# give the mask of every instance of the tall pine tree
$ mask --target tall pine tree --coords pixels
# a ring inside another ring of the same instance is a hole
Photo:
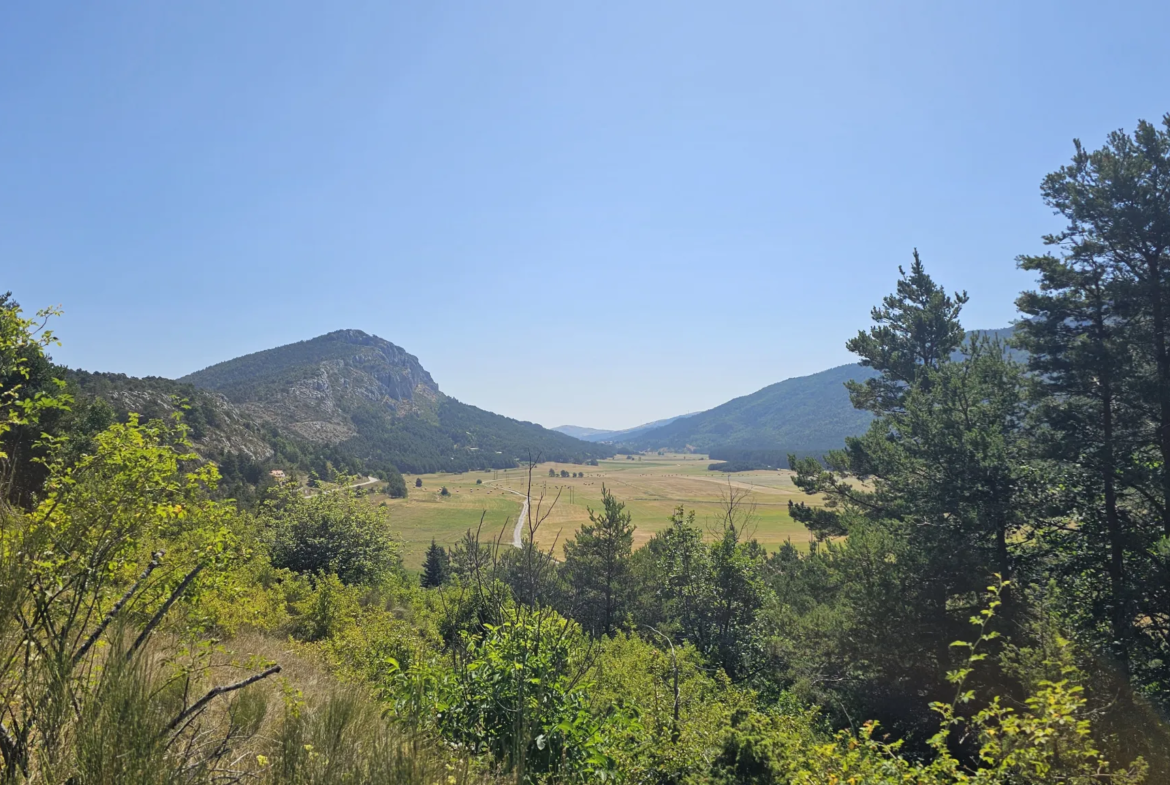
[[[566,542],[564,549],[564,568],[577,618],[584,628],[598,635],[608,634],[614,631],[629,611],[631,590],[630,567],[634,527],[630,514],[603,484],[602,493],[602,507],[600,511],[589,510],[590,523],[581,526],[574,540]]]

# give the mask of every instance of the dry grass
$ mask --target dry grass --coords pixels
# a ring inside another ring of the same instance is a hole
[[[635,545],[640,546],[668,525],[671,512],[680,505],[696,511],[699,523],[716,524],[728,485],[747,492],[747,504],[754,507],[755,537],[770,551],[789,539],[802,546],[812,538],[807,530],[788,516],[788,501],[819,503],[793,486],[791,471],[756,471],[729,475],[708,471],[709,459],[693,455],[664,455],[630,461],[621,456],[594,467],[571,464],[541,463],[533,470],[533,503],[543,494],[545,508],[560,495],[537,540],[545,547],[572,537],[580,524],[588,522],[588,509],[600,507],[603,484],[630,508],[636,528]],[[388,502],[393,528],[404,544],[404,560],[408,568],[417,569],[432,538],[442,545],[451,545],[485,513],[484,532],[493,537],[519,514],[528,479],[524,469],[501,471],[422,475],[423,489],[413,487],[417,474],[406,477],[410,495],[407,500],[389,500],[382,496],[373,497],[376,503]],[[560,478],[561,471],[584,472],[583,478]],[[439,496],[442,486],[447,486],[451,496]],[[555,478],[547,476],[550,468],[558,474]]]

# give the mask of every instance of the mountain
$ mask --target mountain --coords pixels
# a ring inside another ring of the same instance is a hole
[[[461,402],[443,393],[417,358],[392,343],[358,330],[340,330],[323,336],[225,361],[183,377],[179,382],[220,395],[244,415],[311,451],[330,454],[337,461],[356,461],[369,468],[387,462],[406,472],[512,467],[529,456],[575,463],[613,455],[613,449],[588,443],[531,423],[500,416]]]
[[[781,449],[796,452],[821,452],[843,446],[845,438],[863,432],[872,418],[870,414],[853,409],[844,383],[850,379],[862,380],[876,374],[872,370],[858,365],[844,365],[808,376],[789,379],[769,386],[711,409],[638,434],[625,440],[625,444],[641,449],[692,449],[708,453],[712,448]]]
[[[563,425],[552,428],[551,430],[558,432],[580,439],[588,441],[593,441],[592,437],[598,436],[603,437],[608,434],[613,433],[613,431],[570,425]]]
[[[863,433],[872,419],[871,414],[853,409],[844,383],[850,380],[862,381],[877,375],[872,369],[855,364],[836,367],[812,375],[785,380],[703,412],[620,439],[623,444],[636,449],[692,449],[703,452],[734,450],[788,451],[798,453],[821,453],[844,446],[845,438]],[[994,330],[977,330],[970,333],[1005,341],[1012,335],[1013,327]],[[1011,347],[1004,347],[1007,355],[1022,361],[1025,354]]]
[[[137,378],[118,373],[97,373],[61,368],[59,373],[82,397],[105,400],[119,419],[124,419],[131,412],[137,413],[145,420],[170,418],[182,408],[183,420],[188,429],[188,435],[196,449],[205,456],[218,458],[228,454],[235,454],[255,463],[263,463],[275,457],[275,450],[270,441],[271,434],[221,394],[199,389],[192,385],[160,377]]]
[[[585,441],[596,442],[614,443],[631,439],[647,431],[670,424],[679,419],[692,416],[693,413],[659,420],[623,430],[605,430],[569,425],[560,426],[551,429]]]

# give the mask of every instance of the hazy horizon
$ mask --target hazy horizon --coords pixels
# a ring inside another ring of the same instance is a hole
[[[615,6],[521,3],[329,8],[272,2],[242,5],[16,4],[0,9],[0,292],[9,288],[27,311],[60,303],[58,362],[91,370],[178,377],[220,361],[350,327],[381,336],[416,355],[446,393],[483,409],[533,422],[617,430],[711,407],[777,382],[851,362],[844,348],[917,248],[937,281],[972,296],[962,321],[971,328],[1004,327],[1015,317],[1013,297],[1032,283],[1012,262],[1060,226],[1039,198],[1040,179],[1069,161],[1076,136],[1095,149],[1109,131],[1162,117],[1169,66],[1161,39],[1170,17],[1165,4],[1041,3],[987,6],[751,3],[733,8],[667,3]]]

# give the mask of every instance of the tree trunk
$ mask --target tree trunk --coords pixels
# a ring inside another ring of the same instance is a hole
[[[1162,293],[1160,253],[1152,253],[1146,260],[1148,281],[1151,297],[1151,309],[1157,380],[1157,390],[1159,406],[1158,440],[1163,463],[1162,470],[1162,521],[1164,534],[1170,538],[1170,362],[1166,350],[1166,318]]]
[[[1106,523],[1109,540],[1110,559],[1109,566],[1110,589],[1112,597],[1111,620],[1112,629],[1123,671],[1128,677],[1129,671],[1129,651],[1130,623],[1125,586],[1124,534],[1117,508],[1115,477],[1113,398],[1111,382],[1106,374],[1102,378],[1102,457],[1100,469],[1102,474],[1104,494]]]

